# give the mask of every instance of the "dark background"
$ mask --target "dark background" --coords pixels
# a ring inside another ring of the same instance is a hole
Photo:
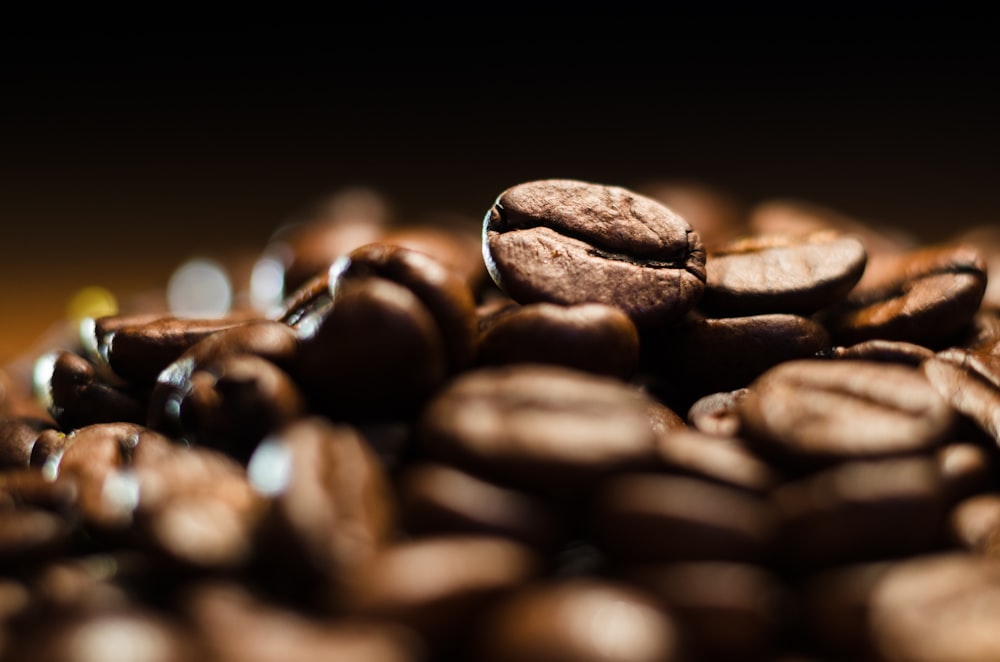
[[[718,7],[653,15],[555,13],[545,16],[486,4],[479,15],[405,15],[386,7],[378,17],[357,18],[326,9],[203,23],[149,18],[133,22],[5,21],[0,54],[0,361],[14,357],[62,317],[68,297],[83,285],[102,285],[121,295],[163,286],[172,269],[187,257],[259,249],[281,222],[322,196],[347,186],[362,185],[381,190],[404,216],[445,209],[479,217],[506,186],[536,178],[569,177],[629,186],[656,179],[692,179],[721,187],[749,203],[775,196],[807,198],[870,222],[910,229],[931,242],[1000,217],[997,180],[1000,145],[1000,60],[991,25],[976,15],[895,12],[790,16],[779,11],[734,16]]]

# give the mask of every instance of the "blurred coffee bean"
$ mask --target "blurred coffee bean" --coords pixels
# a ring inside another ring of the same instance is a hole
[[[746,564],[708,561],[638,566],[624,570],[620,577],[657,597],[675,618],[695,659],[744,661],[770,659],[790,623],[790,611],[793,605],[790,590],[778,576],[761,567]]]
[[[490,534],[510,538],[550,554],[567,533],[558,517],[559,513],[546,501],[526,493],[489,482],[448,465],[429,462],[421,462],[405,467],[397,480],[397,492],[400,504],[401,524],[409,534],[423,536],[437,534]]]
[[[566,305],[589,302],[604,303],[622,308],[639,326],[676,320],[698,303],[705,285],[705,253],[700,239],[689,223],[661,203],[623,188],[570,180],[542,180],[520,184],[502,192],[484,219],[483,252],[491,277],[504,292],[520,303],[548,302]]]
[[[496,662],[512,660],[529,660],[536,662],[673,662],[688,658],[684,649],[684,635],[679,624],[652,596],[627,583],[596,578],[576,578],[567,580],[548,580],[530,584],[505,598],[490,611],[477,629],[470,657],[483,662]]]
[[[220,449],[245,462],[256,446],[266,435],[306,415],[308,411],[305,398],[291,377],[268,360],[252,354],[235,354],[221,357],[200,367],[189,377],[189,389],[180,401],[180,416],[184,437],[194,443],[204,444]]]
[[[560,365],[598,374],[605,374],[627,380],[637,369],[639,358],[639,337],[635,325],[621,309],[603,303],[589,303],[566,305],[535,303],[510,308],[504,314],[493,317],[491,323],[481,324],[478,347],[478,363],[482,365],[501,365],[513,363],[540,363]]]
[[[1000,357],[956,348],[951,348],[938,353],[921,364],[921,370],[937,391],[955,409],[973,421],[996,442],[1000,444]]]
[[[298,342],[295,332],[285,324],[275,321],[261,320],[249,322],[213,333],[194,344],[160,373],[150,393],[146,423],[150,427],[175,436],[181,436],[184,432],[180,419],[182,401],[190,389],[192,375],[207,366],[231,356],[252,355],[268,361],[286,372],[291,366],[298,348]]]
[[[811,643],[811,647],[828,654],[839,660],[866,660],[877,659],[872,649],[872,636],[869,623],[872,595],[879,581],[895,563],[888,561],[878,561],[843,565],[817,571],[804,578],[796,589],[798,613],[797,624],[801,629],[804,639]]]
[[[923,346],[902,341],[875,339],[865,341],[846,347],[841,346],[833,348],[832,358],[892,363],[899,363],[916,367],[926,359],[934,356],[934,351]]]
[[[197,342],[216,332],[245,324],[258,318],[253,315],[242,313],[218,318],[186,318],[170,316],[157,317],[151,320],[144,316],[135,321],[103,318],[95,320],[95,332],[98,355],[114,374],[134,385],[148,387],[154,383],[162,370]]]
[[[842,300],[860,279],[865,267],[867,256],[864,246],[858,238],[831,231],[822,231],[804,235],[779,234],[747,236],[718,247],[706,257],[707,280],[704,293],[698,305],[700,309],[714,316],[742,316],[772,313],[787,313],[807,316]]]
[[[257,447],[248,464],[249,481],[255,490],[270,501],[257,531],[256,544],[263,572],[271,572],[325,608],[340,604],[342,586],[368,563],[395,531],[398,507],[388,476],[373,451],[355,429],[344,425],[334,425],[322,417],[314,416],[299,420],[278,430]]]
[[[53,430],[54,426],[45,421],[28,418],[0,416],[0,471],[13,468],[26,468],[30,466],[35,444],[43,432],[47,430]]]
[[[720,560],[747,561],[765,561],[771,552],[778,532],[778,516],[766,497],[705,480],[670,474],[645,472],[623,474],[606,479],[595,493],[591,508],[590,534],[595,544],[609,555],[614,563],[628,564],[654,562]]]
[[[951,505],[960,500],[978,493],[999,487],[997,482],[1000,475],[997,471],[997,448],[986,449],[983,445],[967,442],[954,442],[946,444],[937,450],[934,457],[941,475],[944,500],[945,505]]]
[[[930,450],[948,437],[955,423],[955,412],[917,369],[907,366],[852,360],[800,360],[786,362],[767,371],[749,387],[749,392],[739,405],[741,428],[756,450],[789,466],[816,466],[840,460],[882,457]]]
[[[712,249],[748,232],[745,221],[747,211],[745,203],[730,192],[701,181],[673,179],[659,179],[645,182],[635,188],[636,192],[652,198],[665,205],[690,223],[708,249]]]
[[[1000,656],[1000,630],[994,627],[994,616],[1000,608],[1000,560],[960,553],[943,553],[919,556],[896,563],[879,579],[871,594],[868,624],[879,659],[895,662],[936,662],[950,660],[967,662],[993,660]]]
[[[767,370],[784,362],[817,357],[827,352],[831,346],[829,336],[823,327],[806,317],[786,314],[769,314],[744,317],[708,318],[692,315],[676,324],[646,332],[642,338],[643,368],[660,376],[670,385],[670,391],[667,400],[686,410],[700,397],[721,391],[731,391],[745,387]]]
[[[71,520],[59,514],[33,506],[20,506],[14,509],[0,501],[0,568],[14,570],[69,553],[76,528]],[[0,500],[4,496],[0,492]]]
[[[377,240],[385,233],[392,220],[393,212],[387,199],[380,192],[364,187],[352,187],[333,192],[282,225],[269,240],[255,269],[258,307],[265,311],[299,288],[318,273],[324,272],[339,258],[359,247]],[[280,278],[280,288],[264,281],[276,275]],[[276,298],[273,292],[281,292]]]
[[[36,395],[64,432],[94,424],[122,422],[141,423],[145,420],[146,403],[144,394],[134,389],[103,383],[96,377],[94,366],[85,358],[62,349],[38,357],[35,368],[35,385]]]
[[[648,413],[648,395],[615,379],[556,366],[523,364],[513,366],[482,368],[462,374],[447,384],[424,408],[415,433],[417,442],[428,456],[496,482],[540,492],[560,494],[575,493],[600,476],[618,470],[652,465],[655,461],[656,438]]]
[[[936,462],[929,456],[880,460],[845,462],[802,478],[782,484],[773,492],[773,501],[782,519],[781,556],[786,567],[809,569],[862,561],[870,561],[916,554],[931,550],[939,541],[944,515],[944,508],[941,478]]]
[[[490,279],[483,260],[481,248],[482,225],[479,219],[460,214],[440,211],[390,228],[377,240],[381,243],[401,246],[429,254],[461,277],[473,293],[479,293]]]
[[[695,401],[688,410],[686,416],[688,423],[694,428],[704,433],[722,437],[730,437],[738,435],[740,424],[737,404],[749,393],[746,387],[737,389],[708,394]]]
[[[432,652],[441,655],[452,654],[461,649],[469,629],[485,611],[505,595],[536,578],[541,569],[538,556],[527,547],[506,538],[481,535],[446,535],[398,542],[384,548],[352,578],[348,599],[348,613],[358,618],[392,623],[408,627],[420,634]]]
[[[875,339],[903,341],[934,348],[948,343],[971,322],[981,303],[986,285],[986,265],[980,253],[972,246],[932,246],[909,252],[900,258],[877,281],[859,284],[848,296],[846,300],[823,313],[823,321],[838,344],[847,345]]]
[[[328,659],[346,662],[420,662],[427,659],[422,642],[414,633],[402,627],[381,623],[368,623],[318,618],[313,614],[257,595],[247,586],[219,579],[191,586],[184,591],[179,607],[190,627],[207,649],[207,659],[213,662],[310,662],[314,660]]]
[[[1000,558],[1000,492],[988,492],[971,496],[957,503],[948,514],[947,523],[947,530],[949,541],[961,548],[978,555],[994,558]]]
[[[673,431],[661,437],[657,445],[659,461],[669,471],[706,479],[728,486],[737,487],[760,494],[766,494],[782,480],[778,472],[747,449],[743,441],[736,438],[724,438],[690,429]]]

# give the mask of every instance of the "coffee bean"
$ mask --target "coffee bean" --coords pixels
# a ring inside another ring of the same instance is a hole
[[[971,322],[982,300],[986,285],[986,265],[978,250],[968,246],[936,246],[912,251],[895,260],[894,265],[877,281],[859,285],[848,296],[845,302],[825,312],[824,322],[838,344],[847,345],[874,339],[903,341],[935,348],[947,343]]]
[[[683,633],[679,625],[652,596],[627,583],[595,578],[576,578],[567,580],[549,580],[529,585],[511,595],[495,606],[481,623],[472,647],[472,659],[490,662],[513,660],[532,660],[538,662],[654,662],[673,662],[683,659]]]
[[[778,532],[777,514],[766,497],[705,480],[661,473],[637,472],[623,474],[606,479],[596,492],[591,510],[591,535],[597,546],[608,554],[614,562],[627,564],[674,561],[731,560],[736,561],[763,561],[769,557]]]
[[[698,305],[700,309],[715,316],[741,316],[771,313],[786,313],[808,315],[841,301],[860,279],[868,257],[860,239],[835,232],[823,231],[804,235],[754,235],[735,240],[717,248],[708,255],[706,262],[707,277],[705,291]]]
[[[782,554],[788,567],[814,568],[861,561],[878,560],[929,551],[938,541],[944,515],[941,480],[935,460],[925,457],[846,462],[803,478],[788,482],[774,489],[773,500],[783,521],[781,544]]]
[[[954,425],[956,414],[917,369],[908,366],[851,360],[801,360],[786,362],[769,370],[749,386],[749,392],[739,405],[741,428],[756,449],[788,466],[816,466],[842,460],[872,458],[928,451],[947,438]]]
[[[705,280],[705,255],[701,241],[688,222],[658,202],[623,188],[570,180],[544,180],[520,184],[502,192],[484,220],[483,253],[491,276],[500,288],[519,303],[547,302],[565,304],[598,302],[621,307],[639,325],[663,323],[677,319],[694,306],[703,293]]]
[[[710,562],[685,562],[639,566],[623,570],[621,578],[656,596],[676,618],[695,659],[726,660],[745,660],[768,659],[767,655],[774,653],[789,624],[793,596],[780,578],[764,568],[746,563]]]
[[[7,418],[0,416],[0,471],[12,468],[27,467],[31,465],[31,459],[38,439],[44,431],[53,429],[48,423],[34,419],[16,418]]]
[[[938,353],[921,364],[922,372],[937,390],[955,409],[969,418],[996,442],[1000,444],[1000,357],[956,348],[952,348]]]
[[[415,430],[417,442],[429,456],[490,480],[535,491],[564,494],[576,492],[601,475],[631,467],[650,466],[655,460],[656,437],[647,412],[648,396],[618,380],[557,366],[525,365],[485,368],[463,373],[444,387],[426,406]]]
[[[629,379],[636,370],[639,359],[639,336],[634,324],[621,309],[602,303],[586,303],[567,306],[547,303],[537,303],[511,307],[486,322],[480,317],[480,333],[478,347],[478,363],[482,365],[501,365],[513,363],[542,363],[560,365],[584,371]]]
[[[764,462],[748,449],[741,440],[734,438],[722,438],[693,430],[675,430],[661,437],[657,446],[659,459],[664,467],[670,471],[699,477],[733,487],[738,487],[764,495],[781,482],[780,473]]]
[[[140,423],[145,421],[146,402],[142,393],[133,389],[102,383],[96,376],[94,366],[86,359],[66,350],[57,350],[40,356],[36,361],[35,378],[36,395],[63,430],[67,431],[95,424],[123,422]]]
[[[878,581],[872,593],[869,615],[869,626],[878,658],[896,662],[936,662],[942,660],[982,661],[996,659],[1000,652],[1000,632],[995,628],[993,615],[1000,606],[1000,562],[994,559],[953,552],[920,556],[894,564]]]
[[[479,294],[491,281],[482,258],[481,245],[481,224],[477,219],[454,213],[438,212],[389,229],[377,242],[396,245],[427,253],[456,273],[466,282],[473,293]]]
[[[987,450],[983,445],[967,442],[955,442],[945,444],[934,455],[941,477],[945,504],[950,505],[975,494],[997,487],[997,462],[996,449]]]
[[[740,424],[738,410],[738,403],[748,394],[748,389],[744,387],[730,391],[724,391],[707,395],[696,400],[688,410],[686,416],[687,420],[692,427],[704,433],[722,437],[732,437],[739,433]]]
[[[917,344],[899,341],[875,339],[861,342],[847,347],[835,347],[832,353],[833,358],[892,363],[899,363],[916,367],[925,360],[935,355],[932,350]]]

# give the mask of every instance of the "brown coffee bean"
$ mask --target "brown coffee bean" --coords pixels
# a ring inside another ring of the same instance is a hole
[[[570,180],[543,180],[520,184],[502,192],[484,220],[483,252],[490,275],[501,289],[521,304],[546,301],[565,305],[588,302],[598,302],[621,307],[638,325],[672,322],[691,309],[702,295],[705,279],[705,255],[701,241],[688,222],[657,201],[622,188]]]
[[[752,565],[726,562],[691,562],[641,566],[625,569],[620,577],[658,598],[677,620],[689,649],[695,659],[726,660],[762,660],[775,651],[790,621],[790,611],[793,605],[791,593],[780,578],[764,568]]]
[[[934,351],[923,346],[901,341],[874,339],[855,344],[848,347],[835,347],[832,353],[832,358],[894,363],[899,363],[916,367],[925,360],[933,356]]]
[[[426,455],[503,484],[549,493],[574,493],[603,474],[631,467],[650,466],[655,460],[656,437],[648,413],[648,397],[637,389],[615,379],[560,367],[523,364],[464,372],[448,384],[425,407],[414,434]]]
[[[723,438],[688,429],[673,431],[661,437],[658,444],[658,456],[663,466],[669,471],[706,479],[728,486],[737,487],[761,494],[767,493],[782,480],[779,473],[747,449],[741,440],[734,438]]]
[[[421,639],[405,628],[384,623],[358,622],[342,619],[332,621],[255,594],[249,586],[214,579],[187,589],[180,600],[181,610],[208,652],[208,658],[214,662],[307,662],[327,659],[348,662],[420,662],[427,659]]]
[[[748,236],[718,247],[706,257],[707,277],[705,291],[697,307],[715,316],[742,316],[773,313],[787,313],[807,316],[842,300],[860,279],[868,256],[860,239],[831,231],[823,231],[804,235],[777,234]]]
[[[986,265],[979,252],[971,246],[935,246],[909,252],[895,261],[877,281],[859,284],[848,296],[846,301],[824,313],[823,320],[838,344],[849,345],[872,339],[897,340],[935,348],[948,343],[971,322],[981,303],[986,285]]]
[[[748,394],[748,389],[744,387],[730,391],[724,391],[707,395],[696,400],[688,410],[686,416],[688,423],[696,429],[707,434],[723,437],[732,437],[738,435],[740,425],[738,409],[738,403]]]
[[[139,386],[150,386],[156,381],[161,371],[178,358],[186,350],[204,338],[219,331],[241,325],[257,319],[255,315],[243,313],[216,319],[195,319],[167,316],[149,320],[143,315],[136,322],[122,324],[120,320],[95,319],[96,327],[98,355],[112,372],[129,383]]]
[[[969,496],[997,487],[997,460],[995,448],[988,450],[979,444],[964,442],[945,443],[934,455],[941,476],[945,504],[953,504]]]
[[[501,365],[515,363],[540,363],[560,365],[584,371],[629,379],[637,369],[639,358],[639,337],[635,326],[629,317],[619,308],[601,303],[586,303],[567,306],[547,303],[536,303],[513,307],[485,323],[480,317],[480,333],[478,347],[478,362],[482,365]]]
[[[33,564],[65,554],[70,550],[75,527],[71,520],[58,514],[32,506],[22,506],[12,509],[0,502],[0,567],[13,570],[25,565]]]
[[[52,434],[57,434],[48,422],[35,419],[6,417],[0,416],[0,471],[15,468],[26,468],[30,466],[34,448],[40,436],[47,430],[53,430]]]
[[[947,523],[947,531],[950,542],[975,554],[993,558],[1000,558],[1000,492],[990,492],[973,495],[957,503],[948,514]]]
[[[762,561],[768,558],[778,532],[778,518],[767,498],[739,489],[700,479],[662,473],[626,473],[606,479],[596,492],[591,507],[590,535],[595,544],[615,562],[627,564],[652,562],[713,560]]]
[[[894,562],[879,561],[844,565],[816,571],[805,577],[798,586],[796,592],[800,627],[813,648],[836,657],[832,659],[869,660],[874,658],[869,621],[872,595],[879,582],[889,569],[894,566]]]
[[[593,578],[576,578],[567,580],[550,580],[529,585],[505,599],[490,611],[478,628],[472,651],[472,658],[484,662],[527,660],[539,662],[673,662],[684,659],[683,634],[677,621],[651,596],[627,583]]]
[[[917,369],[908,366],[851,360],[798,360],[784,363],[766,372],[749,387],[749,392],[739,405],[741,428],[756,450],[789,466],[816,466],[840,460],[872,458],[930,450],[946,438],[954,426],[955,413]]]
[[[437,212],[390,229],[378,239],[379,243],[395,245],[427,253],[456,273],[469,287],[473,293],[479,292],[491,282],[482,257],[481,246],[482,225],[479,219],[449,212]]]
[[[971,662],[994,660],[1000,656],[1000,631],[995,626],[995,615],[1000,607],[1000,561],[961,553],[944,553],[916,557],[897,563],[880,578],[872,593],[869,624],[878,658],[892,662],[937,662],[944,660]]]
[[[881,460],[846,462],[779,486],[773,491],[773,501],[782,519],[781,555],[789,566],[809,569],[862,561],[879,560],[930,551],[938,541],[944,515],[941,478],[935,461],[927,456]]]
[[[297,590],[328,607],[339,600],[341,586],[386,543],[396,526],[397,506],[388,478],[376,455],[354,428],[333,424],[321,417],[313,416],[295,422],[281,429],[258,446],[248,464],[249,479],[255,490],[271,501],[256,534],[261,562],[269,569],[277,569],[282,582],[291,582]]]
[[[938,353],[921,364],[921,370],[929,381],[952,407],[970,419],[996,442],[1000,444],[1000,357],[956,348],[952,348]]]
[[[103,383],[96,376],[94,366],[86,359],[66,350],[56,350],[38,357],[35,369],[35,383],[36,395],[65,432],[94,424],[122,422],[141,423],[145,421],[146,404],[144,395],[135,389]]]
[[[440,463],[420,462],[405,467],[397,480],[401,524],[408,533],[419,535],[458,533],[496,535],[510,538],[542,551],[551,553],[564,536],[563,526],[557,518],[557,512],[547,502],[532,495],[486,481],[461,470]]]
[[[642,368],[663,378],[670,386],[669,395],[663,396],[671,403],[677,401],[685,411],[698,399],[708,394],[744,388],[768,369],[788,361],[813,358],[827,352],[831,346],[829,336],[823,327],[806,317],[783,314],[770,314],[745,317],[719,318],[705,318],[693,315],[674,325],[653,330],[642,337]]]
[[[539,558],[526,547],[506,538],[478,535],[449,535],[398,542],[384,548],[352,578],[348,599],[348,613],[356,617],[399,624],[413,629],[423,637],[432,652],[443,654],[461,646],[467,630],[487,608],[505,594],[537,577],[540,570]]]
[[[223,450],[244,461],[248,459],[256,445],[268,434],[308,414],[306,399],[291,377],[268,360],[251,354],[237,354],[222,357],[206,364],[191,374],[189,388],[180,401],[180,418],[185,439]]]

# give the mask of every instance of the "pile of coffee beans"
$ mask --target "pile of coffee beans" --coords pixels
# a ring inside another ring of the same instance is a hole
[[[445,214],[401,221],[377,192],[345,189],[282,227],[239,268],[229,265],[222,307],[197,298],[217,286],[190,276],[100,314],[84,315],[28,356],[0,370],[0,659],[18,662],[366,660],[370,661],[942,662],[1000,660],[1000,293],[986,273],[1000,268],[1000,234],[987,227],[931,245],[804,201],[775,199],[744,208],[710,188],[667,181],[635,188],[552,178],[503,189],[481,219]]]

